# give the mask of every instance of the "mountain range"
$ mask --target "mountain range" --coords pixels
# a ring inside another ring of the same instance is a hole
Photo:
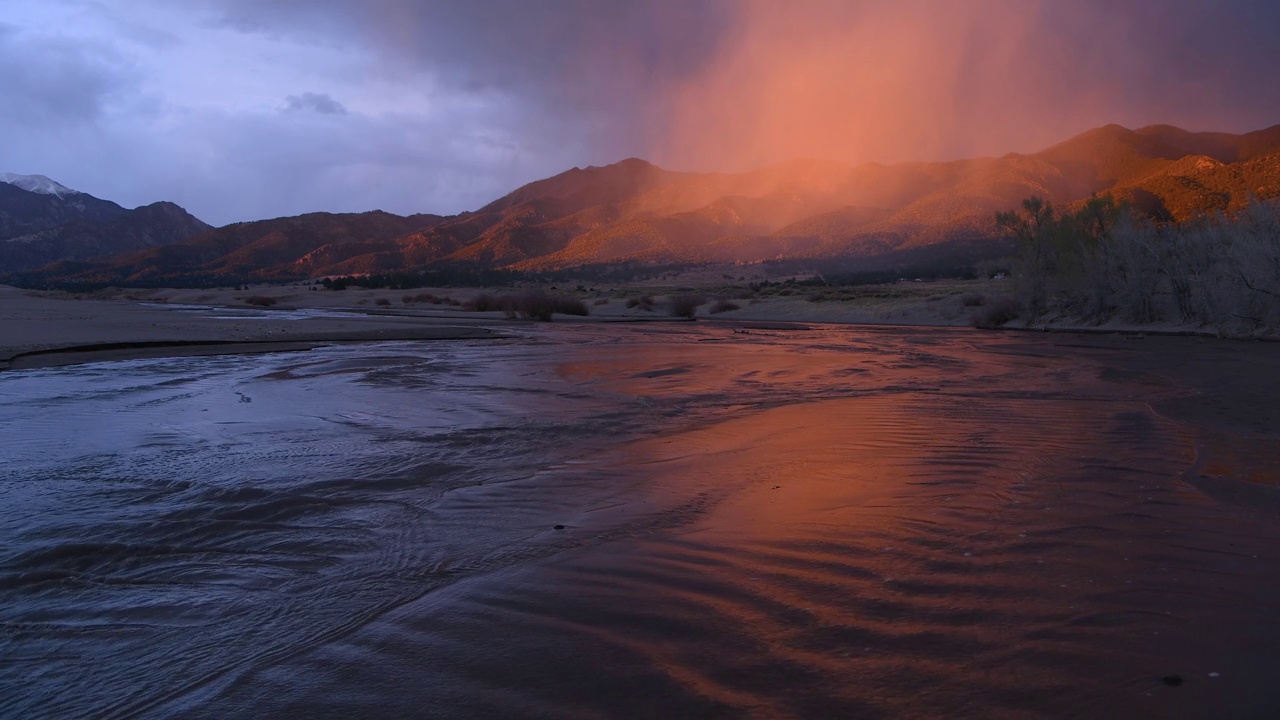
[[[675,172],[635,158],[602,167],[577,168],[527,185],[475,211],[452,216],[418,215],[403,217],[377,211],[345,215],[321,213],[230,225],[111,257],[57,263],[18,278],[27,284],[72,283],[144,285],[297,280],[325,276],[457,267],[535,272],[585,270],[604,267],[712,263],[751,263],[779,259],[833,261],[874,270],[896,263],[946,260],[977,248],[1003,248],[993,217],[1034,193],[1065,207],[1099,193],[1109,193],[1160,221],[1182,221],[1200,214],[1239,209],[1253,198],[1280,197],[1280,125],[1245,134],[1191,132],[1163,124],[1133,130],[1110,124],[1084,133],[1036,153],[925,163],[847,165],[830,161],[798,160],[743,173]]]
[[[173,243],[212,228],[173,203],[160,202],[130,210],[110,201],[68,188],[42,175],[21,175],[6,173],[0,175],[0,271],[16,272],[38,268],[57,261],[81,260],[114,255]]]

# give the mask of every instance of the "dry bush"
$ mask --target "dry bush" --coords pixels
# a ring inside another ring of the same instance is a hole
[[[739,305],[725,298],[721,298],[716,300],[709,310],[710,313],[714,314],[737,310],[741,309]]]
[[[670,297],[667,302],[668,312],[673,317],[682,317],[692,319],[696,316],[696,312],[698,307],[705,303],[705,298],[699,295],[687,294],[682,294]]]
[[[269,296],[255,295],[249,297],[244,300],[245,304],[263,307],[270,307],[276,305],[278,301],[274,298]]]
[[[1079,243],[1072,249],[1075,263],[1055,278],[1061,312],[1101,321],[1113,317],[1136,323],[1151,323],[1171,314],[1183,322],[1211,328],[1221,335],[1241,337],[1280,332],[1280,207],[1257,202],[1233,216],[1221,214],[1178,224],[1159,225],[1133,216],[1123,216],[1108,235],[1098,241]]]
[[[601,306],[606,305],[610,302],[608,298],[599,298],[593,301],[593,306]]]
[[[546,321],[551,321],[553,313],[569,315],[586,316],[590,314],[590,310],[586,303],[580,299],[564,296],[548,295],[538,291],[530,291],[514,297],[507,298],[508,314],[513,310],[521,317]]]
[[[971,326],[982,329],[996,329],[1017,318],[1021,315],[1022,309],[1018,301],[1010,297],[1000,297],[992,300],[981,310],[974,313],[970,320]]]
[[[548,295],[539,291],[532,291],[516,295],[503,295],[497,296],[482,294],[475,297],[464,306],[468,309],[478,311],[500,310],[510,319],[520,318],[550,321],[553,314],[585,316],[590,315],[590,310],[584,301],[572,297]]]
[[[985,297],[981,294],[972,292],[963,294],[960,299],[961,305],[965,307],[982,307],[985,303]]]
[[[625,306],[629,309],[639,309],[645,311],[653,311],[654,307],[654,302],[652,297],[648,295],[644,295],[637,298],[631,298],[626,301]]]
[[[465,309],[478,312],[483,312],[503,309],[498,305],[498,298],[488,293],[482,293],[473,297],[462,305]]]
[[[375,301],[375,305],[381,306],[385,307],[391,304],[390,300],[386,298],[379,298]]]

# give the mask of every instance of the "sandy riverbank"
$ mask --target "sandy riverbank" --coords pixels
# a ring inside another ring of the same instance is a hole
[[[501,312],[468,312],[459,305],[482,293],[500,295],[513,290],[439,289],[402,290],[351,288],[338,293],[294,284],[236,289],[110,289],[87,294],[29,291],[0,285],[0,370],[138,357],[299,350],[330,342],[491,338],[512,324]],[[996,297],[1005,289],[996,281],[946,281],[792,294],[790,290],[749,298],[726,299],[733,309],[717,311],[714,292],[698,310],[698,319],[748,328],[760,323],[815,323],[947,327],[968,327],[982,307],[970,304],[973,296]],[[592,311],[589,317],[559,316],[556,322],[674,322],[665,309],[665,291],[655,287],[651,309],[627,306],[647,288],[602,288],[565,293],[583,300]],[[1057,331],[1209,335],[1208,330],[1171,323],[1137,326],[1117,322],[1087,326],[1059,320],[1043,328]],[[412,300],[425,294],[448,298],[455,302],[435,303]],[[1016,320],[1009,329],[1027,329]],[[267,297],[268,307],[254,305]]]
[[[32,293],[0,286],[0,369],[18,369],[103,360],[143,357],[299,350],[330,342],[493,338],[497,331],[484,326],[486,319],[466,316],[440,317],[427,314],[374,314],[356,309],[345,312],[321,304],[295,305],[314,313],[256,309],[237,301],[232,293],[211,295],[199,303],[181,291],[152,291],[143,297],[87,298],[51,293]]]

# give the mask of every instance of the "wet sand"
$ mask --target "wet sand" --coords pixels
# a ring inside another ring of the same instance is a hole
[[[482,325],[492,321],[458,314],[448,317],[414,313],[378,314],[377,308],[349,308],[317,306],[313,315],[294,309],[263,309],[246,306],[234,300],[249,293],[208,295],[205,300],[226,304],[188,305],[177,302],[188,295],[177,291],[159,291],[146,294],[153,301],[78,299],[54,293],[36,294],[0,285],[0,370],[44,367],[89,362],[153,357],[303,350],[333,342],[363,342],[484,338],[496,334]]]
[[[343,614],[344,588],[302,641],[283,639],[259,654],[226,644],[209,669],[172,679],[168,692],[114,696],[116,711],[147,716],[476,717],[1268,717],[1280,715],[1274,680],[1280,660],[1280,345],[1192,338],[1006,333],[937,328],[741,327],[701,324],[529,326],[483,355],[438,371],[465,377],[477,364],[526,392],[500,401],[525,417],[486,429],[503,444],[483,444],[477,432],[409,438],[407,457],[445,447],[479,452],[465,479],[425,501],[406,494],[421,482],[385,468],[370,476],[396,493],[350,484],[376,506],[421,506],[428,514],[394,533],[408,543],[378,556],[405,558],[377,586],[406,583],[392,601]],[[387,373],[423,364],[421,357],[331,361],[333,376],[361,378],[341,391],[356,401],[361,387],[385,387],[433,404],[435,383]],[[249,372],[234,389],[261,404],[278,383],[322,374],[301,357],[270,373]],[[309,511],[257,519],[258,532],[300,532],[325,520]],[[467,554],[496,528],[505,528],[498,562]],[[478,461],[521,449],[510,469],[482,471]],[[481,383],[456,397],[481,398],[494,389]],[[358,416],[388,424],[373,401]],[[187,450],[217,463],[217,445]],[[392,422],[399,443],[414,421]],[[300,464],[314,451],[283,449]],[[308,487],[308,508],[325,494]]]

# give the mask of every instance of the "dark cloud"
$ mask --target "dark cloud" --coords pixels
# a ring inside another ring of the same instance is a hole
[[[283,110],[289,112],[307,111],[325,115],[345,115],[349,112],[344,105],[327,94],[309,92],[305,92],[299,95],[288,95]]]
[[[82,41],[53,34],[33,34],[12,25],[0,24],[0,107],[0,119],[21,126],[61,125],[90,122],[100,117],[107,105],[135,90],[138,84],[137,70],[107,43]],[[20,136],[10,134],[10,140]]]
[[[374,49],[383,62],[378,71],[392,77],[413,78],[423,74],[462,92],[496,92],[519,99],[531,114],[554,114],[558,119],[547,126],[572,134],[603,158],[644,152],[649,144],[646,136],[663,112],[663,90],[695,73],[714,56],[730,25],[739,0],[543,0],[535,3],[524,0],[442,0],[426,3],[404,0],[372,0],[366,4],[332,0],[279,0],[270,4],[251,0],[210,0],[207,9],[216,20],[243,32],[304,37],[312,42],[344,44]]]
[[[557,116],[551,127],[574,133],[597,161],[664,152],[701,121],[712,134],[725,114],[763,111],[757,106],[719,108],[700,121],[676,95],[702,93],[699,84],[732,53],[794,55],[831,47],[833,61],[803,69],[824,76],[815,104],[853,105],[839,96],[842,76],[872,68],[900,81],[900,88],[877,89],[887,105],[904,110],[919,105],[901,99],[934,78],[912,79],[915,64],[928,76],[936,65],[955,81],[954,87],[929,92],[946,94],[948,107],[926,107],[937,127],[883,146],[875,159],[1025,150],[1108,121],[1135,124],[1166,122],[1204,128],[1244,130],[1280,121],[1280,84],[1269,82],[1280,70],[1280,46],[1272,37],[1280,22],[1280,3],[1250,0],[982,0],[971,7],[910,0],[810,0],[783,5],[767,0],[499,0],[373,1],[359,4],[337,0],[210,0],[209,11],[248,31],[308,36],[314,40],[375,48],[390,74],[426,73],[464,91],[491,89],[517,97],[530,113]],[[840,45],[889,43],[896,49],[918,43],[918,57],[898,55],[895,66],[875,68],[877,58],[841,50]],[[779,71],[760,62],[755,75],[735,79],[745,85]],[[656,159],[698,163],[697,157],[674,153]],[[756,48],[740,46],[749,31]],[[1001,83],[1024,85],[998,93]],[[722,95],[717,101],[731,104],[739,98]],[[839,64],[856,56],[860,67]],[[928,42],[947,51],[929,53]]]

